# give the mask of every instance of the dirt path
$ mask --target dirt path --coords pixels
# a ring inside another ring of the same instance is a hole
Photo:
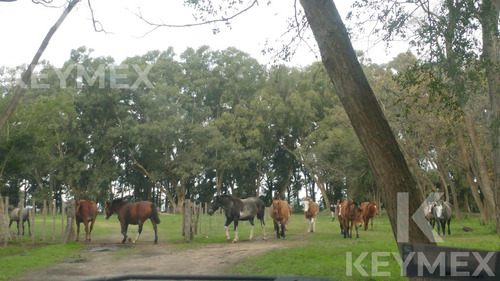
[[[173,245],[168,243],[160,243],[155,245],[150,242],[139,242],[135,244],[121,244],[112,242],[97,244],[89,244],[88,250],[81,251],[79,257],[29,273],[15,280],[21,281],[28,280],[50,280],[55,281],[80,280],[100,277],[133,274],[201,274],[208,275],[225,274],[228,269],[242,259],[258,255],[279,249],[290,247],[290,243],[285,240],[278,240],[273,237],[263,241],[259,236],[252,241],[244,240],[235,244],[230,243],[210,244],[195,249],[175,250]],[[123,247],[130,247],[131,250],[113,251]]]

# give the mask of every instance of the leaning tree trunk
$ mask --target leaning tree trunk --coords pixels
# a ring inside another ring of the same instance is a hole
[[[411,217],[421,205],[421,195],[390,127],[362,70],[350,41],[349,36],[335,5],[332,0],[300,0],[304,10],[309,24],[317,41],[325,68],[326,68],[355,131],[365,151],[379,188],[381,188],[382,197],[389,217],[393,233],[398,243],[405,242],[398,238],[398,215],[404,216],[405,214],[398,214],[397,203],[398,193],[407,193],[410,199],[407,210]],[[407,238],[408,242],[427,244],[431,243],[424,233],[411,218],[408,222],[409,232]]]
[[[493,189],[495,202],[495,210],[497,231],[500,235],[500,70],[500,42],[498,25],[500,10],[500,0],[483,0],[482,9],[480,15],[480,19],[482,27],[483,57],[486,61],[486,74],[488,83],[489,93],[492,108],[492,126],[494,173]]]
[[[68,5],[54,25],[49,30],[37,51],[30,64],[26,70],[23,74],[19,85],[16,86],[15,91],[13,98],[2,117],[0,120],[0,132],[7,122],[7,121],[14,111],[31,77],[32,73],[37,65],[43,53],[47,47],[52,37],[68,15],[74,7],[80,0],[72,0]]]

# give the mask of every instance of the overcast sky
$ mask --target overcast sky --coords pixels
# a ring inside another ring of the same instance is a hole
[[[294,14],[294,0],[276,0],[268,7],[265,0],[259,1],[260,5],[243,14],[233,21],[230,29],[219,23],[221,32],[215,36],[212,32],[213,25],[193,28],[161,28],[149,33],[152,28],[139,19],[137,15],[140,11],[147,20],[172,24],[194,23],[193,10],[182,5],[183,0],[100,0],[92,2],[96,20],[100,21],[107,33],[95,32],[92,25],[91,16],[87,1],[79,2],[52,39],[42,58],[57,66],[69,59],[70,50],[83,46],[94,49],[94,56],[112,56],[118,63],[127,57],[143,54],[151,50],[165,50],[170,46],[174,47],[176,53],[180,54],[188,47],[196,48],[203,45],[208,45],[213,49],[223,49],[233,46],[249,54],[263,64],[272,63],[272,54],[263,55],[261,52],[267,40],[272,47],[278,48],[284,41],[275,41],[290,39],[281,36],[287,29],[287,18]],[[18,0],[14,2],[0,2],[0,65],[11,67],[30,62],[47,32],[61,14],[63,8],[49,8],[34,4],[29,0]],[[365,51],[374,63],[386,63],[397,54],[407,50],[401,47],[386,50],[383,44],[373,45],[377,38],[370,38],[370,41],[353,41],[355,49]],[[305,44],[289,64],[302,66],[310,64],[316,60],[315,56]],[[353,1],[335,1],[341,15],[345,15]],[[56,5],[66,2],[62,0],[53,0]],[[314,46],[314,40],[309,43]]]

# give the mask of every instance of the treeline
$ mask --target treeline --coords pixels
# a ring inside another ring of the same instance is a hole
[[[328,206],[330,202],[347,197],[360,201],[371,200],[380,201],[380,193],[361,147],[326,72],[320,62],[300,69],[281,65],[267,68],[245,53],[233,48],[217,51],[205,46],[195,50],[190,48],[177,56],[173,50],[149,52],[145,55],[129,58],[118,64],[110,57],[94,57],[84,46],[71,52],[69,60],[61,67],[55,67],[46,62],[42,64],[26,91],[12,118],[0,134],[0,191],[15,203],[23,196],[26,201],[31,197],[60,200],[64,196],[101,202],[125,194],[178,208],[186,197],[206,202],[215,194],[230,193],[241,197],[262,196],[267,202],[276,191],[297,207],[302,196],[321,198],[321,205]],[[423,199],[432,191],[446,192],[447,198],[463,211],[481,211],[484,221],[493,217],[493,197],[488,197],[487,183],[491,182],[491,142],[489,138],[488,99],[484,75],[480,72],[473,78],[475,93],[466,106],[459,106],[436,77],[433,69],[407,52],[385,65],[374,65],[360,54],[360,60],[417,180]],[[0,109],[4,112],[23,66],[13,69],[1,68]]]

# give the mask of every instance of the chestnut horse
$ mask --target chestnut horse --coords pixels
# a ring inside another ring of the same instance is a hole
[[[304,211],[306,219],[309,221],[309,225],[307,233],[308,232],[315,232],[315,227],[316,217],[319,212],[319,208],[318,204],[314,202],[311,198],[307,197],[305,198],[304,199]]]
[[[280,196],[276,196],[272,199],[273,201],[270,207],[270,214],[273,219],[274,224],[274,228],[276,231],[278,240],[281,237],[285,238],[285,231],[288,220],[291,215],[292,211],[291,207],[288,202],[281,200]]]
[[[373,232],[373,224],[374,216],[379,214],[376,202],[372,201],[373,202],[364,202],[361,204],[361,208],[363,211],[362,215],[364,223],[364,230],[366,231],[368,227],[368,223],[371,218],[371,229]]]
[[[149,201],[142,201],[135,203],[128,202],[121,199],[116,199],[111,202],[106,202],[105,212],[107,221],[113,213],[117,213],[121,226],[121,232],[124,237],[121,243],[125,243],[127,239],[127,230],[129,224],[138,225],[138,232],[133,243],[136,243],[143,229],[143,224],[147,219],[151,220],[155,234],[155,238],[154,243],[156,244],[158,239],[157,234],[157,226],[160,222],[158,211],[156,205]]]
[[[224,210],[226,218],[226,222],[224,226],[227,241],[230,242],[228,226],[234,221],[234,226],[235,236],[233,242],[234,243],[238,242],[238,222],[247,220],[250,222],[251,228],[249,240],[253,240],[254,226],[254,218],[257,217],[261,222],[263,233],[263,240],[266,239],[264,218],[265,210],[265,204],[260,198],[254,197],[243,199],[230,195],[220,195],[213,198],[207,213],[211,215],[220,208]]]
[[[84,222],[83,223],[85,227],[86,237],[85,241],[91,241],[91,234],[98,212],[97,205],[95,202],[83,200],[80,200],[77,205],[75,211],[75,219],[77,226],[77,234],[76,241],[79,241],[80,223]],[[90,230],[88,225],[90,221]]]
[[[339,223],[341,231],[341,235],[345,234],[344,233],[344,229],[342,223],[343,223],[342,218],[342,205],[345,204],[343,205],[347,204],[347,202],[341,199],[336,201],[338,202],[337,203],[335,207],[335,212],[334,216],[337,216]]]
[[[360,239],[359,238],[358,229],[363,223],[362,213],[362,209],[359,207],[357,203],[353,201],[343,202],[341,211],[342,223],[342,227],[344,231],[344,238],[352,238],[352,232],[354,226],[356,230],[356,238]],[[350,233],[348,232],[350,227]]]

